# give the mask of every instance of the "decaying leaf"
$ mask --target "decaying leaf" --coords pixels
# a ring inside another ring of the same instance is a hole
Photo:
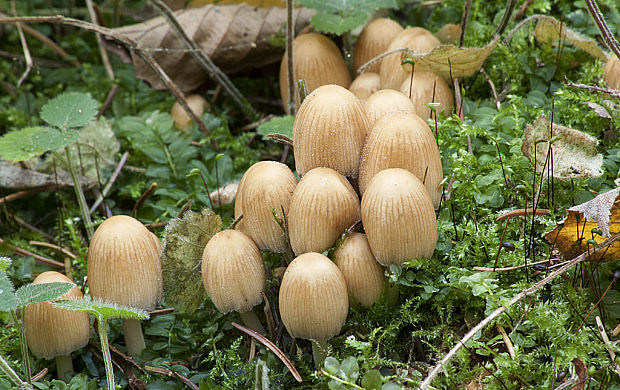
[[[598,46],[595,40],[585,37],[569,28],[565,24],[550,16],[541,16],[537,21],[534,33],[536,40],[544,43],[550,40],[555,41],[561,40],[564,42],[569,43],[581,49],[591,55],[604,61],[607,61],[607,56],[603,50]]]
[[[598,104],[593,102],[582,102],[579,104],[585,105],[592,109],[599,117],[607,119],[611,119],[611,116],[604,106]]]
[[[498,44],[499,38],[495,38],[485,46],[481,48],[461,48],[451,45],[447,45],[443,44],[426,54],[420,54],[412,52],[404,52],[401,59],[409,58],[413,58],[415,62],[415,71],[431,71],[440,74],[444,79],[448,80],[470,76],[479,71],[482,65]]]
[[[544,238],[561,251],[565,259],[571,259],[589,250],[592,251],[593,247],[592,243],[588,244],[591,239],[599,244],[608,238],[620,232],[620,187],[602,194],[589,201],[571,208],[567,210],[567,217],[553,230],[546,234]],[[620,260],[620,242],[615,242],[607,248],[592,255],[592,260]]]
[[[578,378],[576,384],[570,390],[584,390],[587,382],[588,374],[587,368],[585,364],[582,360],[578,358],[574,358],[572,361]]]
[[[456,44],[459,40],[461,32],[461,26],[454,24],[447,24],[434,34],[437,39],[442,43],[447,44]]]
[[[536,172],[542,172],[544,166],[546,172],[550,162],[545,166],[549,145],[548,140],[555,139],[552,145],[553,151],[553,177],[560,179],[564,179],[584,177],[597,177],[603,174],[602,166],[603,156],[597,153],[598,140],[588,134],[556,124],[551,129],[550,122],[544,114],[539,116],[535,123],[527,126],[525,132],[521,151],[536,166]]]
[[[201,268],[201,259],[204,248],[212,236],[221,230],[222,226],[221,218],[211,210],[205,208],[199,213],[188,210],[181,219],[172,219],[166,227],[161,259],[164,278],[163,283],[164,293],[167,305],[175,307],[177,312],[188,313],[196,310],[207,295],[202,285]]]
[[[69,172],[59,169],[54,173],[48,174],[39,172],[33,169],[22,168],[18,165],[3,161],[0,161],[0,187],[11,189],[28,189],[52,185],[67,186],[72,186],[73,182]],[[85,178],[80,176],[80,180],[83,186],[94,184],[94,182],[88,182]]]
[[[236,5],[209,5],[204,7],[187,9],[175,12],[176,17],[187,33],[211,59],[220,68],[226,73],[230,73],[245,69],[263,66],[280,60],[284,49],[270,45],[270,38],[284,33],[286,22],[286,9],[274,7],[268,9],[252,7],[246,4]],[[206,80],[208,76],[163,18],[158,17],[139,24],[119,28],[114,30],[136,41],[138,48],[152,51],[154,57],[180,89],[187,91],[194,89]],[[155,89],[166,89],[163,84],[149,66],[140,59],[132,51],[131,56],[136,77],[146,80]],[[307,26],[315,11],[303,8],[294,9],[294,24],[297,33]]]

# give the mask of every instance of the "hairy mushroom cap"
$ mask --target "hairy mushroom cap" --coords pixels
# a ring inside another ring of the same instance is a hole
[[[107,219],[98,227],[91,241],[88,253],[87,272],[91,296],[122,305],[144,309],[154,308],[160,301],[162,292],[162,274],[159,249],[150,231],[139,221],[129,216],[123,215],[117,215]]]
[[[398,168],[390,168],[382,171],[375,175],[363,196],[361,206],[362,220],[370,247],[378,262],[385,266],[393,264],[400,265],[409,259],[424,257],[431,257],[435,248],[437,237],[437,225],[433,205],[427,190],[418,178],[408,171]]]
[[[380,85],[380,76],[376,73],[371,72],[367,72],[358,76],[350,85],[349,90],[356,96],[360,99],[364,100],[374,93],[379,89]]]
[[[186,112],[179,102],[175,102],[172,108],[170,113],[173,118],[175,125],[181,130],[185,130],[192,121],[190,117]],[[205,106],[208,107],[208,103],[202,96],[198,95],[189,95],[186,99],[188,105],[194,114],[199,117],[204,113]]]
[[[293,192],[297,184],[297,180],[291,170],[284,164],[273,161],[262,161],[253,165],[243,177],[242,193],[237,195],[241,198],[241,208],[244,213],[243,223],[238,229],[253,239],[257,246],[261,249],[281,253],[287,249],[288,245],[286,236],[281,227],[274,218],[272,209],[281,220],[288,214],[289,207]]]
[[[290,206],[288,221],[291,246],[295,254],[299,255],[308,252],[322,252],[331,247],[344,230],[360,219],[360,205],[358,197],[351,185],[342,175],[329,168],[315,168],[306,174],[298,184],[294,191]]]
[[[415,108],[410,99],[401,92],[391,89],[381,89],[367,98],[365,104],[368,115],[371,132],[376,122],[388,114],[395,111],[401,111],[415,113]]]
[[[414,174],[426,187],[432,200],[434,207],[438,207],[442,194],[442,188],[440,184],[443,179],[443,173],[440,153],[435,139],[428,125],[415,114],[404,112],[395,112],[385,117],[376,124],[368,137],[362,153],[360,165],[360,173],[358,182],[360,191],[363,197],[371,180],[379,172],[388,168],[403,168]]]
[[[377,262],[372,252],[365,235],[360,233],[352,233],[347,236],[339,247],[333,252],[332,257],[344,276],[349,294],[364,306],[369,306],[376,302],[380,297],[385,282],[384,271],[383,267]]]
[[[42,357],[46,359],[51,359],[58,356],[68,356],[74,351],[88,344],[90,337],[90,325],[88,313],[79,311],[73,311],[55,307],[49,303],[30,303],[25,310],[24,322],[27,342],[31,350],[36,357]],[[66,282],[73,283],[73,281],[64,275],[54,271],[47,271],[36,277],[32,284],[41,284],[57,282]],[[82,293],[78,287],[74,286],[71,290],[57,299],[82,299]]]
[[[359,160],[360,153],[368,130],[368,120],[365,107],[353,93],[338,85],[326,85],[318,88],[303,100],[295,119],[293,130],[293,148],[297,172],[302,176],[312,169],[318,167],[328,167],[334,169],[344,176],[356,178],[358,174]]]
[[[320,86],[330,84],[336,84],[348,88],[351,82],[350,74],[340,51],[334,42],[325,36],[317,33],[310,33],[297,36],[294,40],[293,54],[294,70],[295,75],[294,80],[304,79],[306,83],[307,93],[311,92]],[[279,76],[280,90],[284,109],[288,114],[288,104],[289,100],[288,81],[287,53],[285,52],[282,59]],[[298,101],[298,96],[295,96],[295,100]]]
[[[346,282],[341,272],[335,264],[322,254],[311,252],[302,255],[294,259],[287,268],[282,280],[279,293],[279,307],[282,320],[289,334],[294,337],[323,342],[338,334],[347,317],[348,309],[348,298]]]
[[[411,96],[411,100],[415,108],[415,113],[425,121],[431,117],[432,109],[426,104],[431,103],[439,103],[435,110],[438,114],[442,112],[444,116],[448,117],[452,113],[454,105],[454,100],[452,91],[444,79],[436,73],[430,72],[414,71],[413,79],[409,78],[404,80],[400,88],[401,92],[408,97]]]
[[[388,18],[377,18],[366,25],[357,39],[354,49],[354,55],[353,59],[354,65],[354,70],[356,71],[367,62],[380,54],[386,51],[391,42],[399,33],[403,31],[403,27],[396,22]],[[379,72],[381,64],[381,60],[366,67],[366,72]]]
[[[408,48],[419,54],[424,54],[429,52],[434,48],[440,45],[440,41],[426,29],[418,27],[412,27],[405,30],[398,34],[390,44],[387,51]],[[411,75],[412,65],[408,64],[402,65],[402,53],[394,53],[384,58],[381,64],[380,72],[381,84],[381,88],[399,89],[406,78]]]
[[[265,284],[265,268],[260,251],[252,239],[243,233],[235,230],[224,230],[213,236],[208,242],[203,252],[201,270],[203,284],[207,293],[219,311],[225,314],[231,311],[244,312],[250,311],[254,306],[261,302]]]
[[[614,53],[607,61],[604,70],[604,78],[606,81],[608,87],[614,89],[620,89],[620,61]]]

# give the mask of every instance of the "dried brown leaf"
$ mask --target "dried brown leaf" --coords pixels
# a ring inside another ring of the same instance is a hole
[[[574,358],[572,361],[578,378],[576,384],[570,390],[584,390],[587,379],[587,368],[585,364],[582,360],[578,358]]]
[[[611,116],[604,106],[591,102],[582,102],[579,104],[586,105],[594,111],[599,117],[607,119],[611,119]]]
[[[538,19],[534,33],[535,38],[540,42],[546,42],[550,40],[555,41],[561,40],[577,47],[589,54],[604,61],[607,61],[607,56],[603,50],[598,46],[595,40],[585,37],[569,28],[565,24],[550,16],[543,16]]]
[[[56,176],[54,173],[48,174],[39,172],[33,169],[23,168],[16,164],[5,161],[0,161],[0,187],[11,189],[28,189],[42,187],[50,185],[73,186],[73,182],[69,173],[61,169],[57,169]],[[80,180],[83,186],[88,186],[95,183],[80,176]]]
[[[283,48],[274,46],[270,43],[273,38],[284,33],[286,22],[286,10],[278,7],[266,8],[251,7],[245,3],[235,5],[211,5],[177,11],[175,15],[179,22],[186,32],[223,72],[230,73],[245,69],[263,66],[281,60]],[[152,50],[155,58],[179,88],[185,91],[195,89],[207,79],[208,75],[197,62],[165,20],[161,16],[139,24],[118,28],[113,31],[129,37],[137,42],[137,47],[144,50]],[[163,84],[149,66],[131,51],[136,77],[146,80],[155,89],[166,89]],[[294,24],[297,33],[307,26],[315,11],[303,8],[294,9]]]
[[[461,32],[461,26],[454,24],[447,24],[434,34],[441,43],[448,44],[456,44],[459,40]]]

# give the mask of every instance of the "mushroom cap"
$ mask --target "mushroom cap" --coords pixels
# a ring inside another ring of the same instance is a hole
[[[454,105],[454,99],[452,91],[445,80],[439,75],[433,72],[415,71],[412,81],[410,77],[403,81],[400,90],[406,97],[411,96],[411,100],[415,108],[415,113],[425,121],[431,117],[431,108],[427,106],[427,103],[440,103],[436,110],[437,114],[443,112],[443,115],[447,117],[452,113]],[[413,90],[410,95],[410,85]]]
[[[367,72],[362,74],[355,78],[348,89],[356,96],[360,99],[364,100],[374,93],[379,89],[380,85],[380,78],[378,74],[373,72]]]
[[[170,113],[173,118],[175,125],[181,130],[185,130],[192,121],[188,114],[185,111],[178,101],[173,104],[173,106]],[[187,104],[195,115],[199,117],[204,113],[205,106],[208,106],[208,102],[200,95],[194,94],[186,97]]]
[[[339,247],[333,252],[332,257],[345,278],[349,294],[351,295],[364,306],[369,306],[376,302],[380,297],[385,283],[384,270],[382,266],[377,262],[372,252],[365,235],[361,233],[352,233],[347,236]]]
[[[419,54],[424,54],[429,52],[434,48],[440,45],[440,41],[426,29],[418,27],[414,27],[403,30],[395,37],[388,47],[387,51],[405,48],[408,48]],[[381,88],[399,89],[406,78],[411,75],[412,65],[408,64],[402,65],[402,53],[394,53],[384,58],[381,64],[380,70]]]
[[[265,268],[260,251],[252,239],[243,233],[235,230],[223,230],[212,237],[208,242],[204,250],[202,258],[201,271],[204,286],[207,293],[219,311],[225,314],[231,311],[246,312],[262,301],[262,294],[265,284]]]
[[[411,100],[401,92],[391,89],[381,89],[374,93],[366,99],[365,103],[370,125],[370,133],[376,122],[388,114],[395,111],[403,111],[413,113],[415,113],[415,108]]]
[[[310,93],[320,86],[330,84],[336,84],[348,88],[351,82],[349,71],[345,63],[342,55],[335,43],[325,36],[317,33],[310,33],[297,36],[294,40],[293,52],[295,76],[294,80],[304,79],[306,83],[307,92]],[[287,54],[285,51],[281,62],[279,75],[280,89],[284,110],[288,113],[288,104],[289,103]],[[296,93],[295,99],[298,103],[298,97]]]
[[[360,219],[360,205],[358,196],[349,182],[337,172],[329,168],[315,168],[306,174],[298,184],[294,191],[290,206],[288,220],[290,243],[295,254],[300,255],[307,252],[322,252],[331,247],[344,230]]]
[[[91,296],[122,305],[144,309],[154,308],[160,301],[162,292],[162,274],[159,249],[149,230],[137,220],[129,216],[123,215],[117,215],[107,219],[98,227],[91,241],[88,253],[87,272]]]
[[[608,87],[615,89],[620,89],[620,61],[614,53],[607,61],[604,70],[604,78],[606,81]]]
[[[388,18],[377,18],[366,25],[359,36],[355,44],[353,60],[354,64],[354,70],[357,71],[360,67],[373,58],[386,51],[390,43],[399,33],[403,31],[403,27],[395,21]],[[380,60],[366,68],[366,72],[374,72],[378,73],[380,70],[381,60]]]
[[[328,258],[318,253],[310,252],[295,258],[289,265],[283,277],[279,293],[279,307],[282,320],[289,334],[293,337],[307,339],[320,342],[325,341],[338,334],[347,317],[348,309],[348,297],[345,279],[338,267]]]
[[[293,133],[293,148],[297,172],[302,176],[312,169],[318,167],[328,167],[334,169],[344,176],[357,177],[360,153],[368,130],[368,120],[365,107],[355,95],[347,89],[337,85],[326,85],[318,88],[305,98],[300,107],[294,122]]]
[[[290,169],[284,164],[273,161],[262,161],[253,165],[252,169],[247,171],[243,178],[243,183],[241,198],[241,207],[244,212],[243,224],[237,229],[250,236],[261,250],[268,250],[280,253],[284,252],[288,247],[287,238],[279,224],[275,220],[271,210],[275,209],[276,215],[281,219],[288,215],[289,207],[293,192],[297,184],[297,179]],[[284,208],[285,216],[281,214]]]
[[[431,257],[435,248],[437,237],[437,224],[433,206],[429,193],[420,180],[408,171],[398,168],[390,168],[377,173],[371,181],[362,198],[361,208],[362,220],[370,247],[378,262],[385,266],[393,264],[400,265],[409,259],[424,257]]]
[[[426,187],[431,197],[434,207],[438,208],[442,194],[442,188],[440,184],[443,179],[442,161],[436,141],[427,123],[414,114],[405,112],[396,112],[388,115],[376,123],[368,138],[363,150],[360,165],[360,171],[358,183],[360,192],[363,196],[373,177],[379,172],[388,168],[403,168],[414,174]]]
[[[24,323],[27,342],[33,354],[40,358],[51,359],[57,356],[68,356],[74,351],[88,344],[90,337],[90,323],[88,313],[86,312],[68,310],[56,307],[49,303],[31,303],[25,308]],[[34,279],[33,284],[41,284],[57,282],[65,282],[74,283],[68,277],[55,271],[48,271],[41,274]],[[57,299],[82,299],[82,293],[78,287],[74,286],[71,290]]]

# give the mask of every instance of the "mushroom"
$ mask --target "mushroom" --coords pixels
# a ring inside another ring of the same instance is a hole
[[[71,311],[55,307],[47,302],[43,303],[31,303],[25,308],[24,323],[27,341],[31,351],[36,357],[48,359],[56,358],[57,377],[62,380],[67,380],[66,374],[73,372],[73,367],[70,353],[88,344],[90,337],[90,324],[88,312]],[[48,271],[42,273],[35,278],[32,284],[43,284],[57,282],[65,282],[74,283],[68,277],[55,271]],[[82,299],[82,293],[78,287],[74,286],[71,290],[57,299]]]
[[[370,247],[378,262],[385,266],[392,264],[401,265],[406,261],[411,259],[432,256],[437,241],[437,225],[432,201],[427,189],[418,178],[408,171],[400,168],[392,168],[383,170],[375,175],[368,186],[362,198],[361,207],[362,220]]]
[[[376,73],[371,72],[367,72],[358,76],[350,85],[349,90],[360,99],[364,100],[374,93],[379,89],[380,85],[380,76]]]
[[[91,296],[121,305],[138,308],[146,310],[154,308],[160,302],[162,291],[162,274],[159,248],[150,231],[139,221],[129,216],[117,215],[107,219],[98,227],[91,241],[88,253],[87,272]],[[140,354],[145,347],[144,338],[139,320],[125,318],[122,322],[127,350],[129,354],[134,355]]]
[[[331,247],[344,230],[360,219],[360,205],[358,196],[351,185],[342,175],[330,168],[314,168],[303,177],[294,190],[289,211],[288,224],[291,247],[297,256],[307,252],[322,252]]]
[[[364,306],[369,306],[376,302],[380,297],[385,283],[384,270],[382,266],[377,262],[374,255],[371,250],[365,235],[361,233],[354,232],[346,236],[341,245],[336,248],[332,255],[334,261],[342,273],[346,281],[348,293]]]
[[[234,230],[223,230],[212,237],[208,242],[203,252],[201,270],[203,284],[208,295],[219,311],[225,314],[231,311],[239,312],[246,325],[260,333],[265,334],[265,330],[253,310],[254,306],[261,302],[266,279],[264,263],[259,249],[250,237],[241,232]]]
[[[377,18],[366,25],[359,36],[355,44],[353,60],[354,64],[354,70],[356,71],[367,62],[380,54],[386,51],[391,41],[404,29],[398,23],[388,18]],[[379,72],[381,64],[381,59],[365,68],[365,72]]]
[[[293,52],[294,71],[295,75],[294,80],[304,79],[306,83],[307,92],[310,93],[320,86],[330,84],[336,84],[348,89],[351,82],[349,71],[345,63],[341,53],[335,43],[325,36],[317,33],[310,33],[297,36],[294,41]],[[289,113],[288,101],[289,102],[287,53],[285,52],[281,62],[279,75],[280,89],[284,110]],[[299,101],[296,93],[295,102]]]
[[[606,82],[608,87],[614,89],[620,89],[620,61],[614,53],[607,61],[604,70],[604,78]]]
[[[321,366],[325,358],[327,350],[327,340],[338,334],[346,319],[349,307],[347,289],[345,279],[338,267],[328,258],[320,253],[310,252],[295,258],[287,268],[282,280],[279,293],[279,307],[282,321],[291,337],[308,339],[312,341],[313,353],[316,369]]]
[[[186,130],[188,126],[192,120],[190,117],[177,100],[173,106],[170,113],[173,118],[175,125],[181,130]],[[189,95],[186,99],[188,105],[194,114],[198,117],[202,116],[206,105],[208,108],[208,103],[202,96],[198,95]]]
[[[438,103],[436,110],[437,114],[443,112],[444,116],[448,117],[452,113],[454,105],[453,100],[454,100],[452,91],[444,79],[439,75],[433,72],[415,71],[412,78],[410,77],[404,80],[400,88],[402,93],[411,99],[415,108],[415,113],[425,121],[431,117],[432,109],[426,104],[431,103]]]
[[[391,89],[381,89],[367,98],[365,104],[368,115],[371,132],[377,121],[393,111],[402,111],[415,113],[415,108],[410,99],[401,92]]]
[[[300,107],[294,122],[293,131],[293,147],[297,172],[302,176],[312,169],[318,167],[328,167],[334,169],[344,176],[356,178],[358,174],[359,160],[360,153],[368,130],[368,119],[364,106],[353,93],[338,85],[326,85],[318,88],[305,98]]]

